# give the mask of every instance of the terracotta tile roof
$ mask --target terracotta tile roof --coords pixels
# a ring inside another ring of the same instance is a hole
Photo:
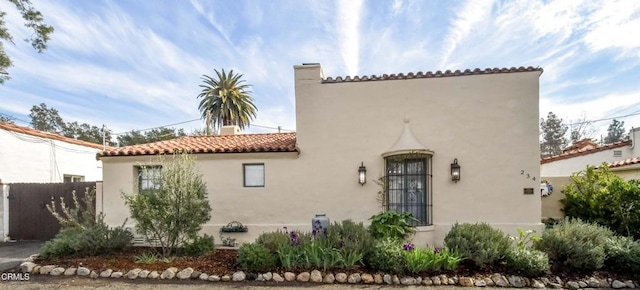
[[[365,76],[357,76],[353,77],[349,76],[344,77],[340,76],[335,78],[329,77],[323,80],[322,83],[334,83],[351,82],[368,81],[391,80],[427,78],[452,77],[456,76],[481,75],[507,73],[527,72],[538,71],[542,73],[543,69],[539,67],[531,67],[533,66],[525,67],[522,66],[518,68],[514,67],[508,68],[487,68],[483,70],[479,68],[473,70],[467,69],[463,71],[459,70],[451,71],[451,70],[431,72],[430,70],[425,73],[421,71],[417,73],[412,72],[405,74],[401,73],[397,74],[389,74]]]
[[[13,124],[0,122],[0,129],[19,133],[37,137],[42,138],[60,141],[72,144],[103,150],[103,144],[97,144],[79,140],[72,138],[62,136],[58,134],[46,132],[38,130],[28,127],[20,126]]]
[[[622,147],[626,146],[631,145],[631,140],[623,140],[625,141],[620,141],[613,143],[604,145],[596,148],[592,148],[564,153],[554,156],[548,157],[541,159],[540,163],[543,164],[560,160],[572,158],[576,157],[595,153],[603,151]]]
[[[621,167],[636,164],[640,164],[640,157],[634,157],[636,158],[632,158],[620,161],[613,162],[609,164],[609,167],[612,168]]]
[[[98,154],[98,157],[111,156],[127,156],[144,155],[171,154],[177,151],[187,150],[193,153],[239,153],[262,152],[300,152],[296,145],[296,133],[268,133],[266,134],[249,134],[227,135],[205,136],[186,136],[158,142],[113,148]]]
[[[598,144],[594,142],[590,139],[584,139],[577,142],[576,142],[564,149],[563,148],[563,153],[570,153],[576,151],[584,150],[588,149],[597,148]]]

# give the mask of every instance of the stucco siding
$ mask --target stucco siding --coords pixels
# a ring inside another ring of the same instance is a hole
[[[574,173],[586,170],[587,165],[600,166],[603,162],[610,163],[617,161],[635,157],[632,150],[629,146],[621,147],[602,151],[580,156],[555,161],[547,163],[541,164],[541,175],[544,177],[567,177]],[[614,151],[621,151],[621,157],[614,157]]]

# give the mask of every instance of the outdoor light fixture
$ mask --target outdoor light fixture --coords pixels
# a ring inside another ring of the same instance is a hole
[[[459,164],[458,166],[458,161],[456,157],[451,165],[451,174],[452,180],[455,184],[456,183],[459,181],[460,181],[461,175],[461,168]]]
[[[360,167],[359,168],[358,173],[359,171],[359,183],[363,186],[366,182],[366,168],[362,162]]]

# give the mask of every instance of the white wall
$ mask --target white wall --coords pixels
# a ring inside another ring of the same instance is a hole
[[[541,176],[546,177],[565,177],[569,176],[573,173],[585,170],[588,165],[599,166],[604,162],[608,163],[628,159],[634,157],[630,146],[625,146],[616,148],[570,158],[558,160],[542,164],[541,165]],[[622,157],[614,157],[614,151],[622,151]]]
[[[0,184],[0,242],[5,242],[8,237],[8,231],[9,227],[8,222],[8,197],[9,185],[4,184]]]
[[[4,183],[12,183],[35,182],[41,183],[54,182],[62,182],[64,174],[84,176],[84,181],[97,181],[102,180],[102,162],[95,159],[97,154],[101,150],[55,140],[47,139],[0,129],[0,180]]]

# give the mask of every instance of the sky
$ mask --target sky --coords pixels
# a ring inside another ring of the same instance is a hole
[[[215,76],[214,69],[225,69],[240,73],[251,87],[258,113],[247,133],[276,132],[279,125],[282,130],[295,130],[294,64],[320,63],[327,77],[383,74],[483,68],[531,66],[544,68],[540,81],[540,116],[545,118],[550,110],[570,124],[580,119],[597,120],[594,124],[603,135],[614,116],[625,122],[626,130],[640,125],[640,1],[590,0],[543,1],[523,0],[494,1],[490,0],[448,1],[370,0],[326,1],[304,0],[243,1],[173,0],[136,1],[31,0],[54,30],[45,53],[38,53],[22,40],[30,36],[15,8],[9,1],[0,1],[0,11],[6,11],[5,22],[16,43],[3,43],[14,64],[9,70],[12,79],[0,86],[0,114],[14,116],[18,125],[28,125],[30,107],[43,103],[58,110],[64,120],[106,126],[116,133],[181,123],[172,127],[183,128],[188,132],[203,127],[197,100],[203,75]]]

